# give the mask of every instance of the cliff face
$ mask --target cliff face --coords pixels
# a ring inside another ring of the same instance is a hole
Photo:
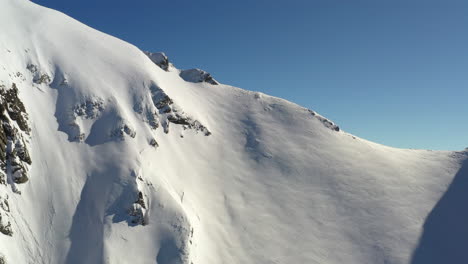
[[[0,263],[232,263],[411,263],[414,249],[427,245],[431,250],[421,249],[415,259],[424,259],[428,252],[438,252],[437,246],[422,240],[430,236],[431,228],[422,230],[427,216],[445,193],[452,180],[467,176],[463,166],[468,153],[396,149],[369,142],[342,131],[336,124],[315,112],[284,100],[218,83],[210,74],[200,70],[179,71],[163,53],[144,53],[132,45],[94,30],[62,14],[25,0],[2,0],[0,4],[0,163]]]

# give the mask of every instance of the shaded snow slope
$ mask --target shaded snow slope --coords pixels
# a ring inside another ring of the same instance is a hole
[[[396,149],[369,142],[341,131],[335,124],[314,112],[284,100],[221,84],[187,82],[179,76],[180,71],[165,71],[134,46],[90,28],[58,12],[38,6],[26,0],[0,0],[0,83],[6,91],[15,85],[26,111],[30,135],[22,134],[32,162],[27,171],[29,180],[23,183],[0,182],[0,227],[10,225],[12,235],[0,233],[0,257],[8,263],[154,263],[162,264],[279,263],[440,263],[441,258],[461,263],[468,262],[462,246],[466,243],[466,214],[462,214],[467,173],[467,153]]]

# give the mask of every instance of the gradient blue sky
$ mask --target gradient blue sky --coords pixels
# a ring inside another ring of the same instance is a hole
[[[210,72],[215,78],[224,83],[281,97],[314,110],[336,122],[344,130],[369,140],[396,147],[453,150],[461,150],[468,146],[468,1],[394,0],[325,0],[321,1],[307,0],[249,0],[228,1],[222,0],[136,0],[132,1],[108,0],[32,0],[39,4],[59,10],[92,27],[125,40],[145,50],[165,52],[178,68],[201,68]]]

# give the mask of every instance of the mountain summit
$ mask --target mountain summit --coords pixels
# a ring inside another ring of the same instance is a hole
[[[468,263],[465,251],[468,218],[465,208],[468,169],[467,152],[396,149],[367,141],[342,131],[337,125],[313,111],[278,98],[221,84],[208,73],[198,69],[178,70],[163,53],[143,52],[132,45],[88,27],[61,13],[37,5],[27,0],[0,0],[0,165],[0,263],[16,264],[31,263],[58,264],[127,263],[190,264],[249,263],[262,264],[305,263],[352,264],[375,263]]]

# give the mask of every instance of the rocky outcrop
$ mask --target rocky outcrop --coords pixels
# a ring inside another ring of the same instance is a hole
[[[190,129],[194,130],[198,132],[202,132],[206,136],[211,135],[211,132],[203,125],[197,120],[195,120],[183,112],[180,108],[175,105],[173,100],[160,88],[154,84],[150,86],[150,88],[152,99],[154,105],[158,110],[162,125],[165,133],[169,133],[169,124],[172,123],[177,125],[181,125],[185,129]]]
[[[131,223],[139,225],[146,225],[145,216],[147,208],[144,200],[143,193],[139,190],[137,200],[132,204],[132,208],[129,210],[129,214],[132,218]]]
[[[212,77],[210,73],[207,72],[200,69],[190,69],[186,70],[182,70],[180,73],[180,77],[184,79],[185,81],[189,82],[198,83],[205,82],[214,85],[218,85],[219,83]]]
[[[14,192],[20,194],[20,192],[17,188],[16,184],[21,184],[27,182],[29,178],[28,175],[29,166],[33,163],[29,154],[29,140],[30,128],[28,124],[28,116],[24,105],[18,96],[18,89],[14,82],[10,88],[0,85],[0,167],[0,186],[11,186]],[[13,230],[10,218],[10,207],[9,198],[6,193],[0,193],[0,234],[9,236],[13,236]],[[0,263],[5,260],[0,258]]]
[[[179,74],[181,78],[188,82],[199,83],[203,82],[208,83],[214,85],[220,84],[212,77],[210,73],[200,69],[194,68],[195,69],[182,70]],[[145,55],[147,55],[150,60],[155,64],[165,71],[169,71],[169,70],[172,65],[169,60],[165,53],[159,52],[151,53],[153,52],[143,51]]]
[[[14,83],[10,89],[0,86],[0,121],[2,125],[0,131],[0,167],[7,177],[9,179],[13,182],[19,184],[26,182],[28,179],[28,166],[31,165],[32,161],[29,154],[27,141],[30,131],[27,121],[27,114],[24,105],[18,96],[18,89]],[[0,178],[0,183],[5,181]]]
[[[153,147],[157,148],[159,145],[156,140],[156,139],[153,138],[149,141],[149,145]]]
[[[20,129],[25,133],[29,134],[30,129],[27,123],[27,114],[24,105],[18,96],[18,90],[15,84],[13,82],[11,89],[8,89],[4,86],[0,86],[0,95],[1,99],[0,106],[0,112],[2,121],[5,121],[5,117],[4,113],[7,113],[11,120],[15,121]]]
[[[42,73],[39,71],[37,66],[33,64],[29,64],[28,63],[27,68],[33,75],[33,82],[36,84],[43,84],[43,83],[47,85],[51,83],[51,79],[49,75],[45,73]]]
[[[98,98],[99,99],[93,99],[95,100],[88,99],[81,103],[76,105],[75,106],[73,110],[75,117],[79,117],[87,119],[93,119],[97,118],[104,109],[104,104],[103,100]]]
[[[170,63],[167,56],[163,53],[161,52],[151,53],[153,52],[144,51],[144,52],[151,60],[154,63],[162,69],[166,71],[170,70],[169,69]]]
[[[193,130],[202,132],[205,136],[207,136],[211,135],[211,132],[203,125],[197,120],[194,120],[189,117],[182,115],[178,113],[172,113],[174,114],[167,116],[168,121],[175,124],[182,125],[183,129],[193,129]]]
[[[10,207],[8,201],[8,195],[4,194],[0,194],[0,233],[4,235],[11,236],[13,235],[13,231],[11,226],[11,222],[9,220]]]
[[[105,105],[103,100],[99,98],[89,98],[77,104],[72,108],[72,114],[68,115],[69,123],[69,136],[72,141],[82,142],[86,137],[85,132],[84,134],[83,129],[80,125],[80,120],[94,120],[98,119],[105,108]]]
[[[149,124],[152,129],[156,129],[161,125],[165,133],[169,133],[169,129],[170,123],[182,126],[184,130],[189,129],[201,132],[206,136],[211,135],[211,132],[197,120],[193,119],[176,106],[173,100],[159,87],[154,83],[149,86],[151,94],[151,99],[154,105],[150,107],[145,107],[137,103],[134,107],[134,110],[138,113],[143,115],[145,121]],[[196,83],[205,82],[215,85],[219,84],[209,73],[199,69],[191,69],[187,70],[182,70],[179,75],[186,81]],[[144,52],[151,60],[154,63],[164,70],[168,72],[171,65],[167,56],[163,53],[153,53],[145,51]],[[156,142],[151,140],[149,145],[158,146]],[[154,107],[157,111],[150,110]]]
[[[123,123],[121,123],[117,128],[112,131],[110,136],[114,138],[116,138],[120,140],[124,140],[126,135],[130,136],[131,138],[135,138],[136,134],[136,131],[127,124]]]
[[[11,236],[13,235],[13,231],[12,230],[10,221],[4,221],[4,220],[1,213],[0,216],[0,233],[2,233],[4,235]]]
[[[314,117],[321,121],[324,126],[338,132],[340,130],[339,126],[335,124],[335,123],[328,119],[324,117],[319,115],[315,112],[311,110],[308,109],[307,111]]]
[[[33,162],[29,154],[29,140],[30,128],[28,124],[28,116],[24,105],[18,96],[18,89],[14,82],[10,88],[0,85],[0,169],[0,186],[11,186],[14,192],[20,194],[16,184],[22,184],[28,181],[29,177],[28,175],[29,167]],[[9,197],[6,193],[0,193],[0,233],[4,235],[13,236],[13,230],[10,219],[10,205],[8,201]]]
[[[93,145],[113,140],[125,140],[126,135],[131,138],[136,138],[136,131],[128,118],[122,118],[120,110],[114,109],[108,99],[93,95],[88,95],[72,105],[68,104],[60,105],[59,110],[56,115],[59,125],[59,129],[67,134],[70,141],[83,142]],[[147,123],[151,129],[155,130],[162,126],[165,133],[169,133],[170,124],[180,126],[185,130],[193,130],[208,136],[212,133],[199,121],[191,117],[179,108],[174,102],[163,90],[153,83],[149,84],[150,98],[135,97],[134,101],[133,110],[140,115],[141,119]],[[33,83],[40,85],[46,85],[59,91],[59,98],[62,94],[62,90],[71,88],[65,74],[58,70],[52,78],[34,64],[27,64],[27,70],[31,72]],[[164,70],[168,71],[171,65],[165,53],[156,53],[144,52],[152,61]],[[18,141],[12,145],[21,161],[28,161],[28,152],[24,141]],[[10,113],[13,120],[17,121],[22,130],[26,130],[25,123],[21,115],[15,115],[23,109],[16,109]],[[99,127],[104,123],[109,126],[106,135],[97,135],[94,126],[99,122]],[[14,172],[28,169],[22,163],[13,159],[11,163],[15,168]],[[205,82],[214,82],[209,74],[202,71],[197,71]],[[28,180],[26,173],[15,177],[15,183],[22,183]],[[8,142],[7,137],[0,134],[0,142],[4,142],[3,152],[7,151]],[[159,146],[156,140],[149,138],[149,144],[154,147]],[[76,99],[69,95],[68,97],[59,99],[62,101],[66,100],[72,102]],[[16,104],[23,108],[22,104]],[[3,147],[0,143],[0,151]]]

